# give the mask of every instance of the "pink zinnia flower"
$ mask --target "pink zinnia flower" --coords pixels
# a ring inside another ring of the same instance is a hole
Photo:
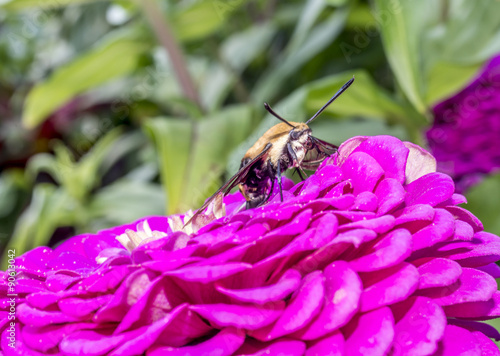
[[[276,195],[265,207],[235,213],[243,200],[239,192],[225,197],[226,215],[210,222],[192,235],[172,229],[183,217],[153,217],[93,235],[76,236],[53,250],[42,246],[18,258],[16,348],[9,347],[9,332],[6,311],[2,312],[1,352],[5,355],[294,355],[498,355],[499,351],[491,339],[500,337],[496,329],[479,321],[498,317],[500,313],[500,295],[494,278],[499,277],[500,237],[483,231],[480,221],[457,204],[464,203],[464,197],[454,193],[454,184],[450,176],[435,172],[435,159],[419,147],[388,136],[351,138],[307,180],[296,185],[287,180],[283,204]],[[8,298],[1,297],[3,311],[8,309]],[[0,288],[4,296],[8,286],[4,283]],[[116,237],[128,247],[122,248]]]
[[[500,169],[500,55],[491,60],[477,78],[459,93],[439,104],[434,109],[434,122],[432,128],[426,133],[432,153],[438,161],[438,170],[448,174],[454,179],[457,185],[457,191],[464,192],[471,186],[478,183],[484,175]]]

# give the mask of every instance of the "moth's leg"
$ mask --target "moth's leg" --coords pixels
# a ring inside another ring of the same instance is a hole
[[[260,206],[264,204],[268,201],[272,194],[274,188],[275,180],[273,179],[271,179],[271,188],[269,192],[265,198],[259,205]]]
[[[290,156],[292,160],[292,165],[290,166],[296,166],[294,165],[298,164],[298,160],[297,156],[290,143],[289,141],[287,144],[287,149]]]
[[[299,169],[297,168],[295,168],[295,173],[296,171],[301,179],[301,181],[304,181],[305,179],[303,175]]]
[[[281,202],[283,202],[282,182],[281,177],[281,172],[280,161],[278,158],[277,167],[277,178],[279,187],[280,195]]]
[[[309,177],[305,171],[303,170],[302,166],[298,166],[297,169],[298,167],[299,172],[303,173],[301,174],[300,175],[302,178],[302,174],[304,174],[307,178]],[[304,180],[303,178],[302,180]]]

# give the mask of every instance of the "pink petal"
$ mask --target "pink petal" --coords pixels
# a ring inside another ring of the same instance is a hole
[[[349,222],[356,222],[375,219],[376,217],[375,213],[371,212],[355,211],[333,211],[333,214],[335,214],[339,220],[339,221],[341,225],[346,224]]]
[[[208,283],[224,278],[242,271],[251,267],[251,265],[244,263],[227,263],[227,264],[216,266],[198,266],[192,267],[188,266],[172,271],[165,272],[164,275],[174,276],[184,281]]]
[[[84,256],[74,252],[66,251],[61,253],[58,257],[56,257],[47,263],[47,268],[53,270],[70,269],[68,270],[84,269],[91,268],[96,265],[95,260],[91,260]]]
[[[327,210],[331,209],[340,210],[350,210],[355,200],[355,196],[351,194],[345,194],[340,196],[331,198],[319,198],[309,202],[304,205],[303,209],[310,209],[316,213]]]
[[[39,309],[44,309],[53,304],[57,303],[61,297],[59,293],[50,292],[46,291],[44,292],[39,292],[30,294],[26,296],[26,300],[30,306]]]
[[[483,225],[479,219],[466,209],[456,206],[447,206],[446,209],[447,210],[457,219],[461,220],[469,224],[474,230],[474,232],[478,232],[484,230],[484,229]]]
[[[361,255],[361,256],[349,262],[351,266],[355,271],[362,272],[369,272],[378,270],[393,266],[403,261],[411,254],[412,244],[412,235],[405,229],[398,229],[392,231],[372,245],[374,246],[365,247],[356,251],[356,255]]]
[[[198,235],[191,240],[196,241],[201,244],[213,245],[228,238],[244,224],[241,222],[234,222],[223,226],[213,231],[207,232],[203,234]]]
[[[17,305],[16,314],[19,319],[22,323],[26,325],[38,327],[69,322],[73,322],[84,321],[86,318],[79,318],[68,315],[59,311],[45,311],[36,309],[29,306],[25,303],[21,303],[23,304]]]
[[[436,171],[436,159],[430,153],[419,146],[414,144],[410,142],[404,142],[404,145],[409,149],[409,153],[406,166],[405,168],[406,184],[408,184],[426,174],[431,173]]]
[[[305,356],[344,356],[344,345],[345,343],[344,338],[341,332],[335,332],[335,333],[317,341],[307,348]]]
[[[363,142],[370,138],[366,136],[357,136],[347,140],[341,144],[338,150],[337,155],[335,163],[339,166],[343,165],[345,161],[358,146]],[[329,162],[327,160],[322,164],[328,164]],[[322,166],[319,167],[322,168]]]
[[[374,158],[383,169],[387,178],[395,178],[398,182],[403,183],[405,179],[405,167],[407,163],[408,155],[410,150],[405,145],[405,144],[398,139],[391,136],[382,135],[370,137],[359,145],[353,152],[365,152]]]
[[[376,188],[375,193],[379,200],[379,204],[377,212],[378,216],[384,215],[390,212],[396,208],[403,203],[405,198],[406,192],[402,185],[396,179],[390,178],[385,178],[378,184]]]
[[[62,299],[58,302],[58,306],[62,312],[72,316],[81,318],[86,316],[90,314],[111,300],[112,295],[102,295],[94,298],[84,299],[73,297]]]
[[[172,356],[183,356],[206,355],[228,356],[233,354],[243,343],[245,339],[245,334],[241,331],[234,328],[226,328],[208,340],[192,346],[185,346],[180,348],[166,347],[162,346],[153,348],[147,352],[147,356],[161,356],[165,355]]]
[[[46,264],[52,259],[57,256],[50,247],[41,246],[33,249],[25,253],[16,259],[16,266],[23,266],[27,270],[47,270]]]
[[[435,212],[434,208],[427,204],[414,204],[416,205],[411,205],[404,208],[395,212],[394,215],[396,219],[395,225],[410,225],[407,223],[412,223],[416,221],[429,222],[433,220],[435,216]]]
[[[456,282],[462,273],[462,269],[460,265],[454,261],[442,258],[435,258],[417,267],[420,275],[419,289],[447,286]]]
[[[199,338],[210,334],[214,329],[198,316],[198,314],[186,308],[182,308],[179,306],[180,311],[179,314],[166,324],[158,338],[162,345],[166,345],[174,347],[178,347],[183,346]]]
[[[435,206],[451,197],[455,189],[453,181],[449,176],[441,173],[431,173],[417,179],[406,186],[407,194],[405,199],[406,205],[424,204],[428,204],[432,206]]]
[[[386,305],[390,305],[405,299],[415,291],[418,286],[419,276],[417,268],[410,264],[404,262],[399,265],[380,271],[360,274],[363,284],[365,288],[361,295],[361,311],[368,311]]]
[[[83,330],[72,333],[63,339],[60,343],[59,347],[64,355],[73,356],[83,355],[90,356],[96,356],[105,355],[110,351],[121,344],[144,333],[147,328],[142,328],[133,331],[113,336],[109,336],[111,329],[97,331]]]
[[[16,280],[15,292],[18,294],[27,294],[39,292],[47,292],[47,290],[44,282],[34,279],[19,278],[19,274]]]
[[[471,333],[474,337],[481,350],[481,355],[484,356],[498,356],[500,355],[500,351],[497,345],[490,339],[482,333],[478,331],[476,331]]]
[[[113,267],[101,272],[100,274],[95,274],[91,275],[81,282],[76,284],[74,288],[79,289],[84,288],[90,292],[105,292],[112,289],[116,288],[121,283],[124,278],[128,276],[135,271],[137,267],[124,265],[126,266],[113,266]]]
[[[66,324],[51,325],[42,327],[35,327],[25,326],[22,330],[22,338],[27,346],[35,350],[43,352],[47,352],[52,349],[58,347],[59,342],[65,337],[78,330],[86,330],[99,328],[97,324],[89,323],[70,323]]]
[[[327,246],[314,252],[296,264],[294,268],[298,269],[303,275],[319,269],[324,269],[329,264],[335,261],[336,258],[350,247],[353,246],[357,247],[361,245],[361,243],[373,240],[377,235],[373,230],[365,229],[355,229],[337,235]]]
[[[439,242],[446,241],[454,234],[455,228],[455,221],[452,215],[447,211],[443,209],[435,209],[435,216],[432,224],[424,228],[413,234],[413,250],[417,250],[429,247]]]
[[[264,305],[243,305],[221,304],[194,305],[189,308],[212,323],[218,328],[233,326],[239,328],[250,330],[255,330],[266,326],[274,322],[283,312],[286,304],[282,301],[272,302]]]
[[[209,257],[212,256],[216,256],[222,252],[234,246],[237,246],[254,241],[260,237],[266,234],[269,230],[269,226],[261,224],[255,224],[248,227],[244,228],[231,235],[226,239],[218,243],[208,247],[205,256]]]
[[[479,232],[474,235],[474,239],[470,242],[454,242],[441,246],[436,253],[440,255],[445,256],[458,262],[463,266],[468,267],[477,267],[486,265],[500,260],[500,239],[498,236],[485,232]]]
[[[310,340],[319,338],[345,325],[358,310],[362,287],[361,281],[357,274],[350,268],[348,263],[344,261],[336,261],[328,266],[324,271],[325,281],[325,299],[323,307],[318,316],[308,325],[294,334],[295,337],[305,340]]]
[[[104,306],[100,308],[98,312],[94,314],[93,318],[94,322],[100,323],[107,322],[119,322],[130,308],[145,292],[157,275],[153,272],[143,269],[134,272],[124,280],[124,281],[113,295],[112,299]]]
[[[344,232],[351,229],[368,229],[372,230],[377,233],[384,233],[392,229],[395,225],[395,218],[390,215],[385,215],[383,216],[366,220],[362,220],[346,224],[339,226],[339,232]]]
[[[294,295],[286,308],[278,320],[274,324],[251,333],[251,336],[259,340],[264,341],[275,339],[281,336],[289,334],[303,327],[315,317],[319,312],[323,303],[324,295],[324,276],[319,270],[304,277],[301,287]]]
[[[489,274],[490,275],[495,279],[500,278],[500,266],[499,266],[495,263],[491,263],[489,264],[484,266],[476,267],[476,269],[478,269]]]
[[[301,279],[301,275],[296,269],[291,269],[286,271],[277,283],[275,284],[258,288],[234,290],[235,289],[228,289],[220,286],[216,287],[218,291],[236,300],[243,302],[262,304],[267,302],[280,300],[284,299],[299,287]]]
[[[481,322],[474,321],[470,320],[458,319],[448,319],[448,323],[454,325],[461,327],[468,330],[472,332],[476,332],[477,331],[483,334],[488,337],[496,340],[500,340],[500,334],[494,326]]]
[[[144,354],[150,347],[156,343],[161,334],[179,315],[185,311],[187,304],[182,304],[164,317],[148,325],[144,332],[134,338],[126,341],[109,354],[111,356],[132,356]]]
[[[267,234],[266,237],[267,238],[282,236],[296,236],[302,233],[306,230],[309,225],[311,221],[312,211],[308,209],[303,211],[298,215],[290,222],[282,226],[275,229]]]
[[[395,343],[393,344],[392,355],[407,355],[411,354],[418,355],[429,355],[436,351],[437,347],[437,343],[443,336],[447,322],[443,309],[429,299],[421,297],[411,297],[400,303],[390,306],[396,320],[395,331]]]
[[[394,319],[390,309],[386,307],[383,307],[357,316],[348,324],[343,329],[343,333],[346,339],[345,346],[345,355],[377,356],[386,354],[389,350],[393,341],[395,332],[394,327]]]
[[[465,196],[461,194],[454,193],[450,199],[446,201],[441,204],[444,207],[449,206],[453,206],[462,204],[467,203],[467,200]]]
[[[350,180],[346,180],[339,183],[335,185],[329,190],[324,194],[323,198],[338,198],[343,196],[344,195],[352,195],[353,188]]]
[[[472,240],[474,235],[474,231],[471,225],[461,220],[455,220],[455,230],[453,238],[453,240],[464,241],[470,241]]]
[[[236,351],[234,355],[241,356],[258,356],[277,355],[298,356],[303,356],[306,349],[306,345],[302,342],[297,340],[293,340],[281,339],[274,341],[266,343],[261,342],[253,339],[247,338],[241,348]]]
[[[153,271],[158,272],[164,272],[177,269],[185,265],[201,261],[204,258],[198,257],[186,257],[188,258],[183,258],[171,260],[156,260],[148,261],[141,263],[142,266]],[[162,252],[168,252],[167,250]],[[158,252],[160,251],[155,251]]]
[[[44,352],[41,353],[31,349],[23,340],[21,336],[21,329],[20,324],[16,323],[14,327],[15,329],[15,336],[11,336],[10,328],[6,328],[1,334],[0,349],[1,355],[10,356],[43,356],[48,354]],[[53,348],[51,355],[59,356],[63,355]],[[14,343],[14,347],[10,346],[13,341]]]
[[[445,306],[462,303],[470,302],[487,301],[492,298],[493,294],[497,291],[497,284],[494,278],[484,272],[475,269],[467,268],[463,268],[459,281],[450,286],[433,288],[431,289],[419,290],[418,294],[424,296],[431,298],[439,305]]]
[[[345,177],[351,180],[354,190],[354,195],[358,195],[360,193],[366,191],[373,191],[377,183],[384,173],[382,167],[378,164],[376,160],[366,153],[362,152],[355,152],[349,156],[342,166],[342,171]]]
[[[378,206],[378,199],[376,195],[370,191],[365,191],[356,196],[356,199],[353,205],[352,210],[372,211],[372,212],[376,210]]]
[[[338,220],[335,215],[335,214],[327,212],[314,222],[315,227],[309,229],[300,235],[296,237],[281,250],[265,259],[261,262],[268,260],[291,256],[300,252],[311,250],[316,250],[330,242],[335,236],[337,232]]]
[[[168,316],[173,310],[189,300],[189,298],[176,283],[175,284],[170,277],[163,276],[154,280],[150,285],[146,287],[144,293],[130,308],[123,317],[116,329],[114,333],[120,333],[129,329],[133,329],[151,324]]]
[[[500,291],[496,291],[491,299],[487,301],[473,302],[464,303],[451,305],[443,307],[443,309],[447,316],[451,317],[474,318],[482,318],[487,319],[489,318],[500,317]]]
[[[443,339],[440,344],[438,351],[435,355],[442,356],[454,356],[458,355],[477,356],[481,356],[481,350],[478,343],[476,342],[476,338],[468,331],[462,328],[452,325],[447,325],[445,331]]]

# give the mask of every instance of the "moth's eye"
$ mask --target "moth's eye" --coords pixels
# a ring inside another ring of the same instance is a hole
[[[300,136],[299,132],[294,130],[290,131],[290,138],[293,140],[297,140]]]

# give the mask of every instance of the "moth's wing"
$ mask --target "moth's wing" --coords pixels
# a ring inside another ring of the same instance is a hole
[[[332,154],[338,150],[338,146],[322,140],[315,137],[311,136],[311,138],[314,144],[313,148],[309,150],[306,156],[302,162],[301,165],[302,168],[310,170],[315,170],[321,163],[324,159]]]
[[[240,170],[227,181],[210,197],[204,203],[184,226],[188,225],[195,217],[206,209],[210,203],[214,200],[216,196],[220,194],[227,195],[232,189],[245,180],[252,167],[262,159],[263,159],[266,154],[272,146],[272,144],[268,143],[261,152],[244,166],[240,168]]]
[[[338,148],[338,146],[322,140],[315,137],[311,136],[312,140],[319,146],[317,147],[321,147],[321,149],[328,151],[332,151],[332,153],[336,151]]]

